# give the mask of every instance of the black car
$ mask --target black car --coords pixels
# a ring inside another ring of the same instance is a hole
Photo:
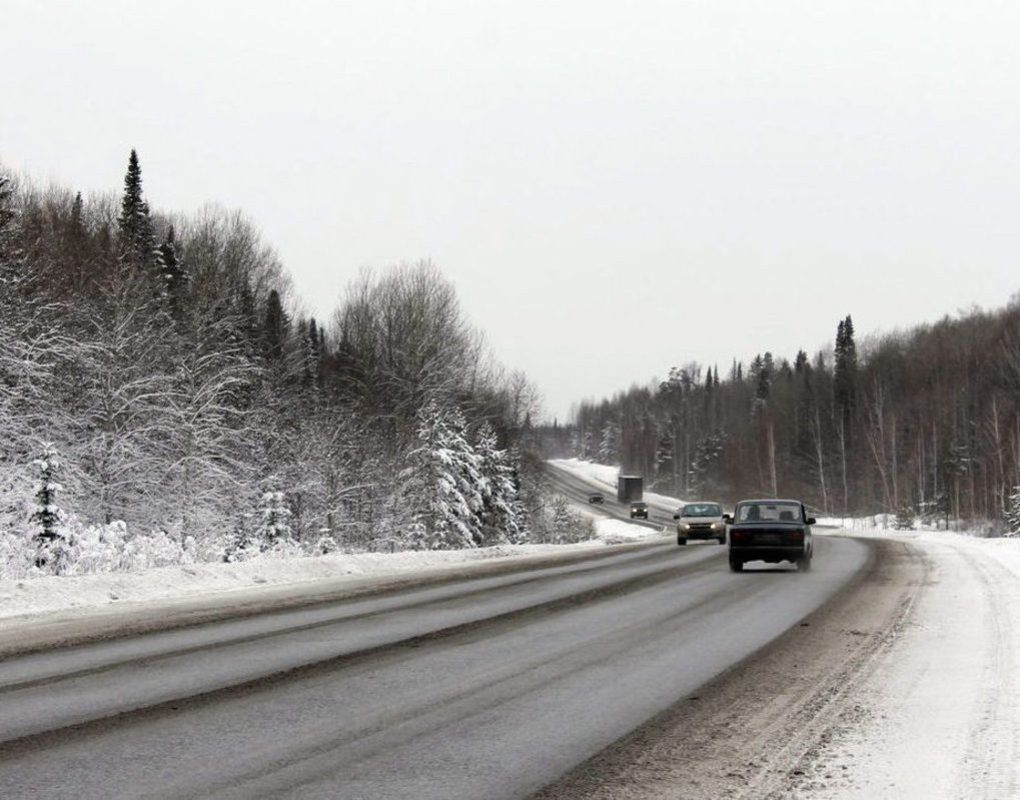
[[[599,492],[593,492],[588,494],[588,502],[591,504],[604,504],[604,495]]]
[[[634,501],[630,503],[630,519],[639,518],[648,519],[648,506],[646,502],[642,501]]]
[[[732,571],[740,572],[745,562],[759,560],[771,563],[786,561],[793,563],[800,571],[810,570],[813,553],[811,525],[815,524],[815,519],[808,516],[807,509],[800,501],[787,499],[758,499],[740,501],[735,508],[732,523],[729,527],[729,564]]]

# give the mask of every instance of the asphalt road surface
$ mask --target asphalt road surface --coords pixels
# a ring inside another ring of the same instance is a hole
[[[814,570],[799,574],[787,565],[731,574],[722,548],[710,542],[678,549],[670,539],[640,547],[608,548],[597,558],[510,573],[452,580],[447,583],[170,631],[4,658],[0,663],[0,783],[3,798],[373,798],[524,798],[542,790],[576,797],[579,765],[688,703],[698,690],[773,641],[848,593],[858,597],[861,576],[875,572],[874,544],[838,537],[817,537]]]

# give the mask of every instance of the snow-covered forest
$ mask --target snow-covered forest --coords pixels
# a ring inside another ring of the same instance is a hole
[[[140,161],[132,150],[121,193],[88,198],[61,188],[39,189],[23,178],[0,171],[0,572],[0,579],[55,572],[59,574],[282,554],[477,546],[562,537],[539,486],[537,459],[527,451],[527,434],[537,395],[523,375],[505,373],[488,354],[482,336],[464,319],[453,287],[428,262],[355,278],[329,321],[304,316],[278,257],[243,214],[209,207],[192,216],[152,212],[143,191]]]
[[[851,315],[834,322],[834,346],[811,357],[802,349],[792,361],[765,351],[745,363],[734,361],[723,376],[718,367],[693,363],[671,369],[667,379],[654,385],[634,388],[605,401],[581,403],[574,426],[543,430],[547,452],[615,463],[646,476],[653,489],[680,497],[712,497],[731,503],[745,496],[800,496],[823,514],[858,516],[881,513],[896,516],[900,526],[909,527],[915,520],[1020,534],[1020,298],[1019,294],[999,311],[971,310],[933,324],[868,337],[858,343]]]

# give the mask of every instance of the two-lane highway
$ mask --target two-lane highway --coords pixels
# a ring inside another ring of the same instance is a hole
[[[673,524],[672,516],[678,503],[666,508],[654,498],[644,497],[649,506],[649,516],[647,520],[631,519],[629,513],[629,504],[616,501],[616,489],[587,477],[575,474],[554,462],[547,462],[545,475],[549,489],[581,505],[588,505],[590,511],[597,514],[627,521],[633,524],[657,530]],[[587,503],[587,496],[593,492],[603,493],[604,501],[598,504]]]
[[[351,600],[244,619],[4,659],[0,664],[0,783],[5,798],[235,797],[352,798],[521,798],[535,792],[773,639],[831,597],[867,563],[867,546],[850,539],[823,538],[817,544],[816,569],[806,575],[783,569],[732,575],[718,546],[677,547],[671,542],[605,552],[605,557]]]

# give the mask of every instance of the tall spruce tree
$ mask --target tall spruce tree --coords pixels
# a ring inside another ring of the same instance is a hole
[[[123,264],[134,268],[145,274],[154,274],[158,259],[155,235],[148,205],[143,196],[141,170],[137,153],[133,148],[130,154],[128,167],[124,182],[124,192],[121,204],[121,212],[118,218],[118,241],[119,255]]]
[[[856,403],[857,357],[852,318],[848,316],[838,324],[835,346],[835,359],[833,377],[833,385],[834,403],[845,424],[848,428]]]
[[[0,302],[8,300],[13,302],[23,281],[24,275],[24,261],[19,246],[18,213],[16,208],[14,187],[10,178],[0,173]]]
[[[39,471],[38,476],[39,482],[35,497],[36,508],[29,521],[36,526],[34,541],[36,552],[35,564],[37,568],[60,574],[67,568],[68,546],[65,534],[65,516],[58,504],[57,495],[63,488],[56,479],[59,466],[58,454],[53,444],[46,444],[40,458],[33,462]]]
[[[160,291],[165,300],[169,312],[174,321],[179,321],[183,315],[185,304],[185,293],[187,282],[187,275],[177,254],[174,227],[171,225],[163,242],[159,248],[159,261],[162,277],[162,285]]]
[[[489,423],[485,422],[480,427],[476,437],[475,449],[478,455],[482,502],[481,514],[483,545],[508,541],[516,544],[521,538],[522,520],[518,517],[517,498],[517,486],[514,479],[514,469],[508,451],[499,449],[496,433]]]
[[[270,292],[267,300],[265,318],[263,330],[266,357],[272,362],[279,362],[283,357],[287,320],[282,305],[279,293],[275,289]]]

